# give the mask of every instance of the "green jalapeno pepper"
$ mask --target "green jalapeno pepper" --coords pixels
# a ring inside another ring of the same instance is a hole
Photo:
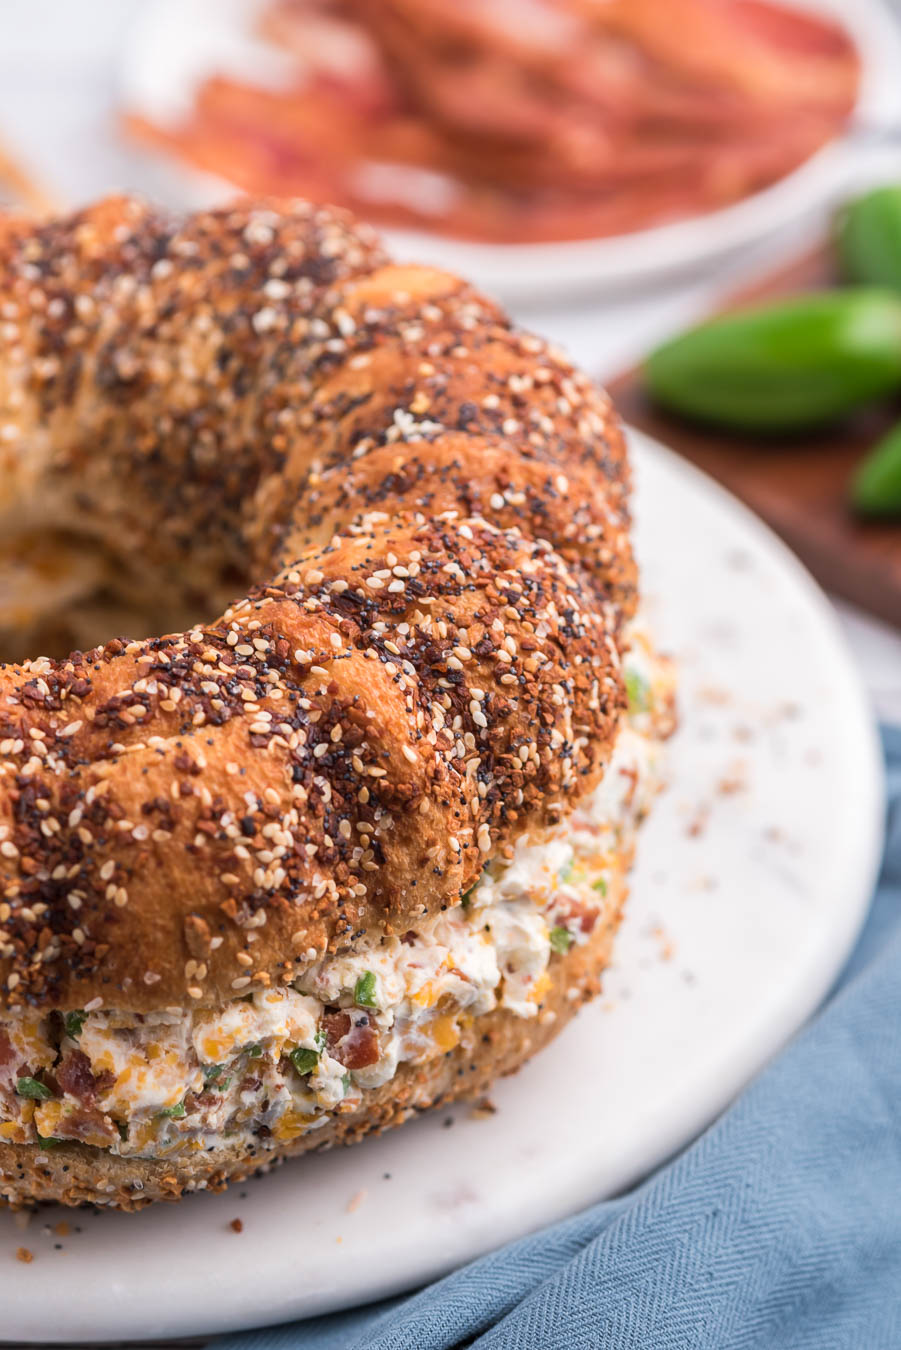
[[[647,361],[646,374],[649,391],[664,406],[684,415],[731,429],[775,433],[801,430],[831,421],[857,407],[901,388],[901,296],[881,288],[851,288],[843,291],[815,293],[717,318],[661,346]]]
[[[901,185],[890,185],[874,189],[847,206],[839,216],[836,241],[844,272],[852,281],[890,287],[901,291]]]

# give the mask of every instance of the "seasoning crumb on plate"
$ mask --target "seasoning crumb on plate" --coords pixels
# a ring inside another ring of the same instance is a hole
[[[229,1225],[232,1231],[239,1234],[243,1231],[243,1221],[239,1218],[234,1218]]]
[[[32,1262],[34,1259],[33,1253],[27,1248],[20,1246],[16,1252],[16,1259],[20,1262],[27,1264]]]

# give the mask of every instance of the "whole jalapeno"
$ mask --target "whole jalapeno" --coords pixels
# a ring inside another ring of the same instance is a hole
[[[901,185],[888,185],[874,189],[851,203],[840,213],[836,233],[837,248],[844,272],[852,281],[894,288],[901,291]]]
[[[646,379],[650,392],[663,406],[690,417],[734,430],[775,433],[796,431],[826,423],[861,405],[901,389],[901,295],[877,288],[851,288],[841,291],[815,293],[722,316],[662,345],[646,362]]]
[[[885,435],[873,448],[859,467],[852,483],[852,501],[857,509],[866,515],[901,515],[901,423]]]

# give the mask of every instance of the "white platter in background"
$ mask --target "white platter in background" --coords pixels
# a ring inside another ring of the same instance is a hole
[[[705,267],[715,260],[809,217],[852,190],[860,168],[862,149],[874,133],[894,127],[901,131],[901,23],[888,12],[882,0],[792,0],[806,8],[839,16],[854,39],[862,56],[863,80],[854,120],[856,131],[825,146],[803,165],[773,185],[734,204],[703,215],[617,237],[564,243],[503,245],[475,243],[415,230],[383,230],[396,256],[438,265],[459,273],[507,301],[550,300],[594,290],[617,290],[676,273]],[[218,69],[277,80],[287,67],[275,51],[248,38],[253,16],[265,0],[148,0],[140,9],[122,62],[121,87],[125,108],[166,122],[190,105],[191,90],[202,77]],[[146,171],[148,189],[173,205],[195,207],[227,200],[236,190],[225,181],[161,158],[151,165],[149,155]]]
[[[200,1195],[133,1215],[43,1210],[23,1232],[15,1215],[0,1212],[0,1292],[4,1339],[12,1343],[124,1340],[207,1333],[291,1319],[390,1295],[430,1279],[488,1249],[627,1187],[698,1133],[801,1024],[827,992],[864,919],[880,853],[883,807],[881,764],[870,713],[828,602],[791,554],[758,520],[710,480],[643,436],[632,435],[637,471],[638,545],[654,630],[680,663],[681,728],[670,749],[670,785],[643,832],[633,890],[602,998],[585,1009],[547,1050],[491,1093],[498,1113],[477,1120],[466,1105],[438,1112],[352,1149],[301,1159],[220,1196]],[[80,1229],[60,1238],[51,1228],[63,1218]],[[32,1265],[12,1259],[19,1244],[34,1252]]]

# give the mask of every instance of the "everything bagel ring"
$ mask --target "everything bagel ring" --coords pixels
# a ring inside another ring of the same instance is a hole
[[[334,210],[250,204],[173,221],[130,199],[112,199],[56,223],[0,222],[0,521],[0,636],[18,662],[0,667],[0,1192],[14,1203],[37,1197],[133,1207],[244,1175],[270,1158],[361,1136],[513,1070],[560,1027],[605,966],[624,896],[635,826],[653,794],[658,744],[671,725],[670,675],[634,621],[638,587],[629,543],[628,468],[622,435],[607,398],[542,342],[512,330],[498,308],[451,275],[388,263],[369,230]],[[65,652],[95,642],[112,621],[132,631],[185,631]],[[60,655],[26,658],[40,643]]]

